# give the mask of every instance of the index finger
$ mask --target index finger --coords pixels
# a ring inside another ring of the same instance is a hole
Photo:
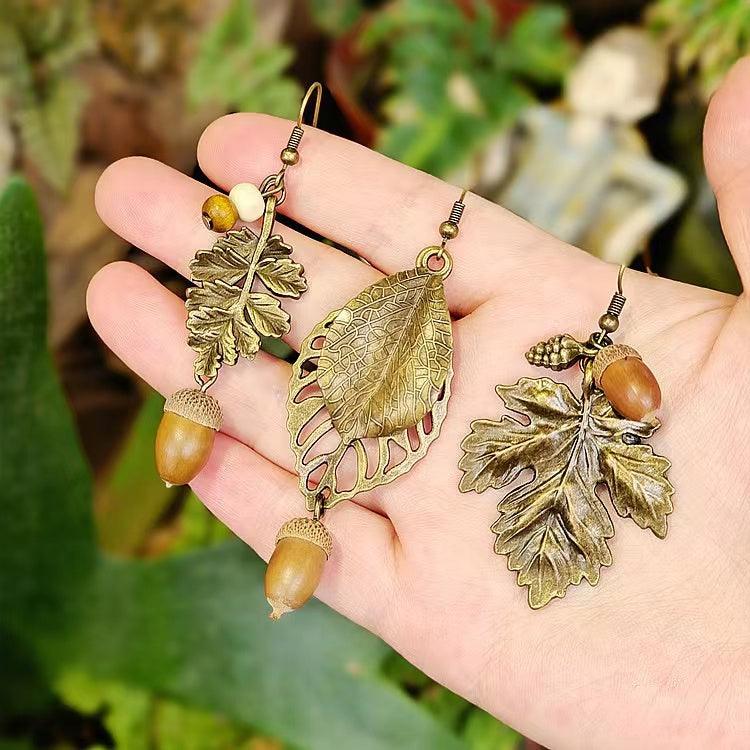
[[[280,210],[307,227],[358,252],[382,272],[389,273],[412,266],[420,249],[439,241],[438,226],[447,217],[461,190],[421,171],[406,166],[355,143],[307,126],[299,149],[300,162],[287,172],[287,198]],[[498,293],[498,287],[513,281],[512,274],[524,273],[529,265],[564,264],[569,273],[571,258],[589,269],[591,257],[562,243],[506,210],[475,195],[468,195],[459,236],[448,245],[455,259],[454,270],[446,285],[452,308],[465,315]],[[294,123],[266,115],[241,113],[221,117],[206,129],[197,148],[200,166],[213,181],[226,189],[243,180],[257,183],[279,167],[278,154],[285,144]]]

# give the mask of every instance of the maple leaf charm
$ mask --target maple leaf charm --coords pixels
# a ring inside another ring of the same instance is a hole
[[[618,417],[603,393],[594,387],[587,367],[581,399],[577,398],[567,386],[545,378],[523,378],[516,384],[495,389],[509,411],[524,416],[525,422],[507,414],[498,421],[476,420],[462,443],[463,455],[458,466],[464,473],[458,488],[463,492],[512,487],[498,504],[499,517],[493,525],[496,553],[506,555],[509,569],[518,571],[518,585],[528,586],[528,603],[533,609],[542,607],[555,597],[564,597],[567,587],[586,578],[591,585],[598,583],[601,566],[609,566],[613,560],[606,540],[615,534],[611,518],[596,490],[605,485],[617,514],[631,517],[638,525],[663,539],[667,530],[667,516],[672,510],[673,488],[666,476],[671,463],[642,442],[653,434],[655,426]],[[523,482],[523,474],[530,472],[532,477]]]
[[[195,286],[188,289],[186,306],[188,311],[187,326],[189,331],[188,344],[197,352],[193,370],[198,378],[209,379],[215,377],[222,364],[234,365],[240,356],[251,360],[260,348],[261,336],[281,337],[290,330],[290,317],[273,295],[298,298],[307,288],[302,266],[289,258],[292,250],[278,235],[270,235],[270,227],[266,230],[267,223],[273,221],[267,217],[260,235],[246,227],[230,232],[218,239],[210,250],[199,250],[190,264],[191,278]],[[260,282],[271,294],[253,289]]]

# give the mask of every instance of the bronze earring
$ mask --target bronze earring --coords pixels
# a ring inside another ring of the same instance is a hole
[[[566,333],[537,344],[525,355],[531,364],[559,371],[578,363],[583,371],[582,396],[577,398],[566,385],[547,379],[522,378],[513,386],[497,386],[497,393],[510,413],[498,421],[476,420],[462,443],[463,454],[458,467],[464,472],[458,488],[463,492],[512,487],[498,504],[499,517],[493,525],[496,554],[506,555],[509,569],[518,572],[517,583],[528,588],[528,603],[533,609],[542,607],[555,597],[563,597],[568,587],[586,578],[591,585],[598,584],[601,566],[609,566],[613,560],[606,540],[615,534],[611,518],[597,491],[606,486],[614,511],[664,539],[674,490],[666,475],[671,463],[643,442],[661,425],[654,415],[662,403],[658,383],[637,352],[627,345],[613,343],[609,335],[617,330],[624,303],[621,266],[617,289],[606,312],[599,320],[600,329],[582,343]],[[521,475],[530,469],[532,477],[524,482]]]
[[[437,437],[446,414],[452,375],[452,327],[442,284],[454,265],[446,243],[458,235],[458,225],[464,210],[464,192],[453,207],[449,219],[440,225],[441,244],[424,248],[417,256],[416,267],[393,274],[371,285],[316,326],[303,343],[292,373],[288,402],[288,425],[301,491],[312,517],[294,518],[282,526],[266,573],[265,590],[273,620],[304,605],[315,591],[334,542],[320,517],[340,502],[393,481],[411,469]]]
[[[213,195],[202,206],[202,217],[207,228],[223,234],[209,250],[198,250],[190,265],[192,286],[187,290],[187,311],[188,344],[195,352],[194,377],[198,387],[179,390],[166,399],[163,416],[157,432],[155,450],[158,473],[168,486],[189,483],[207,463],[222,418],[221,408],[217,400],[207,393],[217,378],[222,365],[234,365],[240,357],[252,360],[260,349],[261,337],[282,337],[290,330],[290,315],[282,308],[279,297],[299,298],[307,287],[303,266],[291,258],[292,248],[273,232],[277,210],[286,198],[286,170],[299,162],[299,146],[304,134],[303,119],[310,97],[316,96],[311,126],[317,125],[322,93],[321,84],[316,82],[309,87],[301,104],[298,118],[286,146],[280,153],[281,168],[263,180],[259,188],[247,182],[234,186],[228,195]],[[234,228],[238,220],[251,222],[263,218],[258,234],[247,227]]]

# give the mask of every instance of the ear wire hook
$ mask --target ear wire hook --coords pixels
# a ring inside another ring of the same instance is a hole
[[[621,264],[619,269],[617,283],[617,290],[619,295],[623,296],[623,277],[627,267],[623,264]]]
[[[311,124],[311,127],[317,127],[317,125],[323,92],[321,83],[317,81],[310,85],[301,103],[297,121],[297,126],[302,128],[305,113],[309,101],[314,93],[316,97]]]
[[[297,164],[300,158],[299,147],[304,134],[303,123],[308,104],[313,94],[315,98],[311,127],[317,126],[323,91],[322,85],[318,82],[314,82],[307,90],[302,100],[296,122],[289,137],[286,147],[281,152],[280,157],[282,165],[278,172],[269,176],[261,185],[261,193],[266,197],[272,194],[277,194],[277,201],[276,205],[280,205],[284,200],[286,195],[284,180],[287,168]]]

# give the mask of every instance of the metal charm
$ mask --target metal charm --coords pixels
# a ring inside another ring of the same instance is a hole
[[[318,362],[318,382],[335,427],[344,439],[387,436],[419,422],[431,409],[451,367],[452,335],[450,316],[446,305],[441,274],[422,266],[389,276],[367,288],[340,310],[328,327],[324,347]]]
[[[325,556],[336,549],[321,519],[325,512],[340,502],[390,482],[407,472],[426,452],[439,433],[447,411],[452,373],[452,331],[442,283],[452,270],[452,258],[444,246],[459,234],[458,223],[464,209],[464,192],[453,207],[449,219],[440,225],[441,245],[427,247],[417,256],[416,267],[389,276],[368,287],[316,326],[303,343],[290,380],[287,423],[301,491],[313,519],[298,519],[290,523],[312,526],[329,541],[325,551],[306,540],[280,539],[270,559],[265,576],[265,593],[274,620],[305,605],[321,580]]]
[[[511,386],[497,386],[497,393],[510,414],[497,421],[477,419],[462,444],[463,454],[458,467],[464,472],[458,488],[463,492],[512,487],[498,504],[499,517],[491,528],[496,535],[495,552],[507,556],[509,570],[518,571],[517,584],[528,587],[528,603],[534,609],[542,607],[555,597],[563,597],[568,587],[585,579],[592,585],[598,584],[601,566],[609,566],[613,560],[606,540],[614,535],[614,525],[597,489],[605,486],[615,511],[663,539],[667,533],[667,515],[673,511],[671,498],[674,490],[666,475],[671,463],[644,443],[659,426],[658,420],[648,423],[620,417],[594,379],[595,355],[613,345],[607,333],[617,328],[617,319],[625,300],[619,289],[601,323],[607,324],[583,343],[566,334],[538,344],[526,354],[529,362],[558,371],[578,362],[583,372],[582,395],[578,399],[567,386],[548,379],[523,378]],[[522,475],[529,470],[532,476],[524,482]]]
[[[442,385],[427,414],[415,422],[387,435],[343,437],[337,430],[320,386],[320,365],[327,337],[341,311],[334,311],[326,320],[316,326],[302,345],[299,357],[293,367],[288,403],[288,427],[296,460],[300,490],[305,497],[307,510],[320,512],[356,495],[390,482],[407,472],[427,451],[430,445],[437,437],[446,414],[453,372],[450,359]]]
[[[198,250],[190,265],[191,279],[194,285],[187,290],[187,312],[188,345],[196,352],[193,368],[197,388],[180,390],[168,399],[156,436],[155,456],[158,473],[167,486],[189,484],[209,461],[217,431],[221,428],[221,406],[207,391],[216,381],[222,364],[234,365],[240,357],[252,359],[261,347],[261,336],[280,337],[290,330],[290,318],[277,297],[298,298],[307,288],[303,267],[291,259],[292,248],[273,232],[277,209],[286,197],[285,175],[287,168],[299,162],[298,148],[303,135],[302,122],[309,99],[316,95],[312,126],[317,123],[322,87],[315,82],[306,93],[286,147],[280,153],[281,169],[266,178],[259,187],[248,183],[236,184],[228,195],[216,194],[208,197],[201,208],[201,217],[206,228],[220,235],[210,250]],[[262,218],[259,234],[246,227],[234,230],[238,220],[253,222]],[[188,402],[190,409],[171,408]]]
[[[267,198],[261,233],[257,235],[246,227],[228,232],[215,243],[211,250],[200,250],[190,264],[191,278],[195,285],[188,289],[186,306],[188,311],[187,326],[189,331],[188,344],[195,350],[194,373],[200,384],[215,378],[222,364],[234,365],[240,355],[251,360],[260,348],[260,336],[281,337],[290,330],[290,318],[277,299],[270,294],[255,289],[257,281],[275,295],[297,298],[307,289],[302,266],[289,258],[292,248],[278,235],[272,235],[278,197],[271,195]]]
[[[266,177],[259,187],[265,202],[261,228],[258,234],[246,227],[228,232],[217,240],[210,250],[199,250],[190,264],[192,287],[188,289],[186,306],[188,311],[187,326],[189,332],[188,343],[195,351],[194,376],[201,389],[205,390],[215,381],[221,365],[234,365],[240,356],[251,360],[260,348],[261,336],[282,337],[290,330],[290,317],[275,296],[297,298],[307,289],[303,266],[290,258],[292,248],[273,232],[277,210],[286,198],[285,171],[299,161],[298,149],[303,135],[302,122],[310,97],[316,96],[312,124],[316,127],[322,93],[322,86],[316,82],[310,86],[301,104],[297,122],[280,157],[282,164],[279,171]]]
[[[452,331],[442,283],[452,269],[452,259],[445,246],[458,232],[458,224],[464,207],[462,194],[448,221],[441,224],[442,244],[425,248],[418,256],[415,268],[396,273],[371,285],[316,326],[303,344],[291,378],[288,405],[288,426],[302,490],[308,510],[329,508],[341,501],[389,482],[404,474],[421,458],[438,435],[447,410],[452,374]]]

